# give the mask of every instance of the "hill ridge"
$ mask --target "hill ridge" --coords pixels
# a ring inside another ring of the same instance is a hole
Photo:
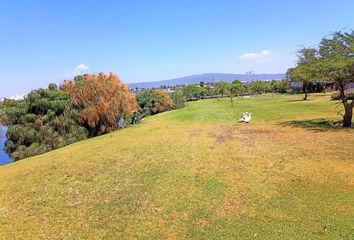
[[[128,84],[130,88],[152,88],[159,87],[162,85],[171,86],[178,85],[182,85],[195,84],[201,81],[208,82],[213,82],[222,81],[231,82],[237,79],[245,82],[258,80],[267,81],[275,79],[276,80],[280,80],[286,77],[284,73],[279,73],[271,74],[267,73],[257,74],[245,74],[223,73],[202,73],[200,74],[190,75],[166,80],[156,81],[145,82],[129,83]]]

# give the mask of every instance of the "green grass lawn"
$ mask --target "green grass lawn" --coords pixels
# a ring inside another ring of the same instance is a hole
[[[236,98],[232,108],[228,99],[213,99],[187,103],[187,108],[171,111],[150,117],[142,124],[96,138],[80,142],[49,153],[0,167],[0,239],[354,239],[354,129],[339,129],[334,123],[340,119],[336,112],[342,110],[328,96],[310,95],[310,101],[301,101],[301,95],[287,96],[264,96],[249,98]],[[251,124],[239,124],[235,121],[245,111],[252,112],[253,118]]]

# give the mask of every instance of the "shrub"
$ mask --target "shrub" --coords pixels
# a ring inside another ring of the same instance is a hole
[[[171,93],[171,97],[174,104],[174,107],[175,109],[182,108],[185,106],[186,98],[184,95],[182,90],[176,90],[175,92]]]
[[[139,111],[142,116],[152,115],[166,111],[171,110],[174,106],[174,104],[170,96],[164,92],[155,90],[147,90],[137,96],[137,101],[140,107],[140,111]]]
[[[87,138],[87,132],[82,130],[78,136],[74,135],[76,129],[81,128],[76,120],[77,112],[72,109],[71,105],[70,96],[66,93],[52,86],[50,89],[40,89],[32,91],[25,100],[18,101],[10,100],[5,100],[1,107],[0,116],[0,121],[9,126],[7,133],[8,142],[12,144],[6,145],[5,150],[16,160],[40,154],[61,147],[79,140]]]

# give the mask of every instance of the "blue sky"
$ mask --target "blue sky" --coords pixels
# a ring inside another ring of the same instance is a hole
[[[72,0],[50,1],[32,1],[0,0],[0,97],[9,97],[17,93],[25,93],[35,88],[45,87],[51,82],[59,83],[81,73],[116,72],[125,83],[163,80],[187,75],[211,72],[242,73],[251,70],[257,73],[280,73],[294,65],[295,53],[299,45],[312,46],[316,45],[322,37],[338,30],[354,28],[354,0],[343,1],[311,1],[307,0],[275,1],[197,0],[162,1],[157,0],[95,1]]]

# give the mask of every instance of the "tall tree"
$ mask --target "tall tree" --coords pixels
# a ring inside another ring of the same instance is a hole
[[[318,77],[318,75],[316,65],[317,60],[318,62],[317,55],[317,50],[314,48],[303,48],[298,51],[298,59],[297,66],[289,71],[288,75],[289,74],[292,81],[297,82],[301,84],[304,91],[304,96],[303,100],[307,100],[308,96],[308,92],[310,83],[314,81],[316,81],[316,77]]]
[[[251,84],[250,89],[252,93],[260,94],[264,92],[267,92],[269,89],[269,87],[267,83],[263,81],[256,81]]]
[[[322,81],[326,81],[335,83],[339,91],[339,95],[342,102],[344,108],[343,121],[343,127],[351,127],[352,123],[353,110],[354,104],[354,96],[345,94],[346,85],[350,82],[354,82],[354,31],[346,33],[347,32],[337,32],[333,34],[330,38],[323,38],[319,46],[319,58],[320,60],[317,65],[317,68],[320,69],[319,76]]]
[[[293,69],[288,70],[292,79],[296,81],[302,81],[331,82],[335,84],[339,91],[339,97],[341,100],[344,108],[343,121],[343,127],[351,127],[352,121],[354,102],[354,97],[351,95],[345,92],[346,87],[349,82],[354,82],[354,31],[349,32],[336,32],[327,38],[323,38],[319,45],[318,49],[310,48],[305,48],[299,51],[299,56],[298,65]]]
[[[197,99],[200,98],[200,87],[198,87],[198,86],[194,84],[192,84],[185,86],[183,89],[183,94],[186,96],[187,100]]]
[[[221,94],[222,99],[226,93],[227,95],[228,89],[228,85],[229,85],[228,83],[223,81],[220,81],[216,83],[215,86],[215,93],[220,94]]]
[[[276,80],[272,80],[270,83],[270,89],[272,93],[272,97],[274,97],[274,93],[279,91],[279,89],[280,83]]]
[[[229,94],[231,106],[233,106],[233,97],[238,95],[243,94],[246,92],[246,88],[245,87],[240,80],[236,80],[229,84],[228,88],[229,90]]]
[[[78,122],[87,128],[89,132],[89,136],[92,137],[107,132],[111,129],[116,127],[117,119],[130,115],[132,111],[138,109],[138,105],[134,96],[130,92],[128,86],[123,83],[118,77],[118,76],[111,73],[107,75],[103,73],[99,73],[98,75],[92,75],[88,74],[75,78],[74,82],[66,81],[63,86],[63,89],[71,95],[73,106],[79,111]]]

